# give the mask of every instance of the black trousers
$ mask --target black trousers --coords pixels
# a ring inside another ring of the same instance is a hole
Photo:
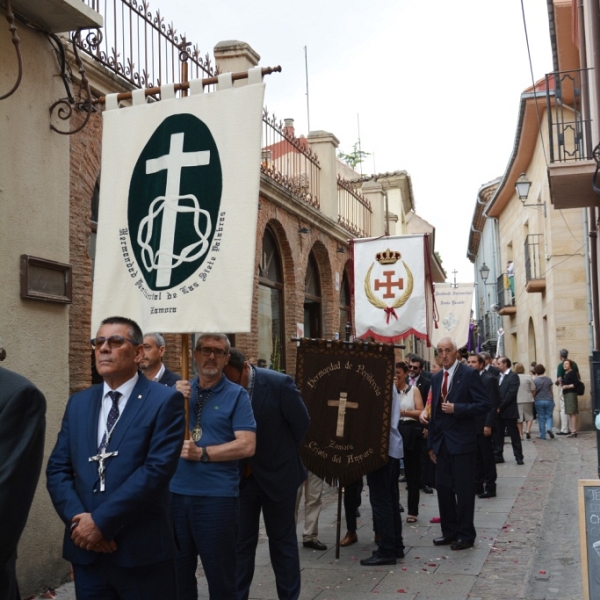
[[[436,484],[442,532],[443,536],[457,540],[473,542],[476,536],[474,524],[475,492],[475,453],[455,454],[449,454],[445,442],[443,442],[437,455]]]
[[[502,459],[503,457],[504,435],[505,427],[508,432],[511,440],[514,456],[516,460],[523,460],[523,455],[521,438],[517,426],[517,419],[507,419],[499,418],[497,421],[497,426],[494,431],[494,454],[496,459]]]
[[[361,496],[363,488],[363,479],[361,478],[345,486],[344,487],[344,507],[347,530],[349,532],[357,532],[357,518],[356,514],[358,509],[361,504]]]
[[[418,516],[419,512],[420,491],[421,479],[421,455],[423,443],[423,439],[419,436],[414,437],[413,447],[405,450],[404,459],[406,482],[408,490],[407,501],[407,514],[413,516]]]
[[[491,436],[486,436],[482,434],[477,434],[476,439],[477,444],[476,457],[476,469],[475,482],[476,492],[479,493],[485,490],[492,492],[496,492],[496,487],[497,471],[495,461],[493,446],[493,432]]]

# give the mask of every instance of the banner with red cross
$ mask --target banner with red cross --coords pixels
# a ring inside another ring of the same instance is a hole
[[[405,235],[399,236],[353,240],[354,256],[355,324],[356,336],[362,338],[371,337],[377,341],[396,342],[412,334],[429,341],[428,330],[429,319],[428,310],[430,297],[429,270],[426,266],[427,246],[427,235]]]

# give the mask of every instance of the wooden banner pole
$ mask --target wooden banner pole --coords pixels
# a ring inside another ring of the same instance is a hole
[[[190,334],[182,334],[182,379],[189,382],[190,363],[189,365]],[[188,64],[187,60],[183,60],[181,64],[181,93],[182,97],[186,97],[188,94]],[[185,400],[185,440],[190,440],[189,405],[189,401]],[[183,49],[185,53],[185,38],[183,41]]]

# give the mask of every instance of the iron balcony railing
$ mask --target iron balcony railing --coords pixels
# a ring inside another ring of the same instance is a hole
[[[510,307],[515,305],[515,299],[514,276],[507,273],[502,273],[497,279],[496,285],[497,287],[497,302],[499,310],[506,307]]]
[[[550,163],[592,159],[591,120],[585,119],[584,115],[589,115],[589,69],[580,69],[576,70],[550,73],[545,76],[550,158]]]
[[[338,175],[337,183],[338,195],[338,223],[345,229],[356,237],[369,237],[371,234],[371,224],[372,210],[370,202],[357,190],[353,187],[351,183]]]
[[[497,313],[486,313],[479,321],[478,326],[480,338],[482,342],[497,341],[497,332],[499,328]]]
[[[526,281],[541,279],[545,279],[544,264],[542,259],[543,241],[543,234],[529,234],[526,238],[524,245],[525,257]]]
[[[283,186],[298,199],[316,208],[320,207],[319,196],[320,174],[320,165],[317,155],[311,151],[306,137],[295,138],[293,126],[280,121],[265,108],[263,112],[263,136],[262,143],[261,172]]]
[[[181,62],[187,60],[188,66],[188,79],[193,79],[215,76],[217,69],[213,67],[208,52],[203,58],[197,45],[193,45],[177,32],[172,23],[168,24],[160,11],[152,12],[148,1],[126,0],[81,0],[101,14],[105,23],[102,29],[91,30],[77,42],[79,48],[108,69],[138,88],[147,88],[173,83],[181,83]]]

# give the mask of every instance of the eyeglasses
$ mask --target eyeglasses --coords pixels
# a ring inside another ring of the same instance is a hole
[[[134,345],[138,345],[135,341],[118,335],[107,337],[98,337],[90,339],[90,343],[94,349],[103,347],[104,343],[108,343],[109,349],[118,349],[127,341]]]
[[[419,365],[413,366],[415,365],[409,365],[408,368],[410,370],[417,370],[421,367]]]
[[[225,350],[216,348],[206,347],[200,347],[197,351],[203,356],[207,357],[214,353],[215,358],[223,358],[227,354],[228,354]]]

